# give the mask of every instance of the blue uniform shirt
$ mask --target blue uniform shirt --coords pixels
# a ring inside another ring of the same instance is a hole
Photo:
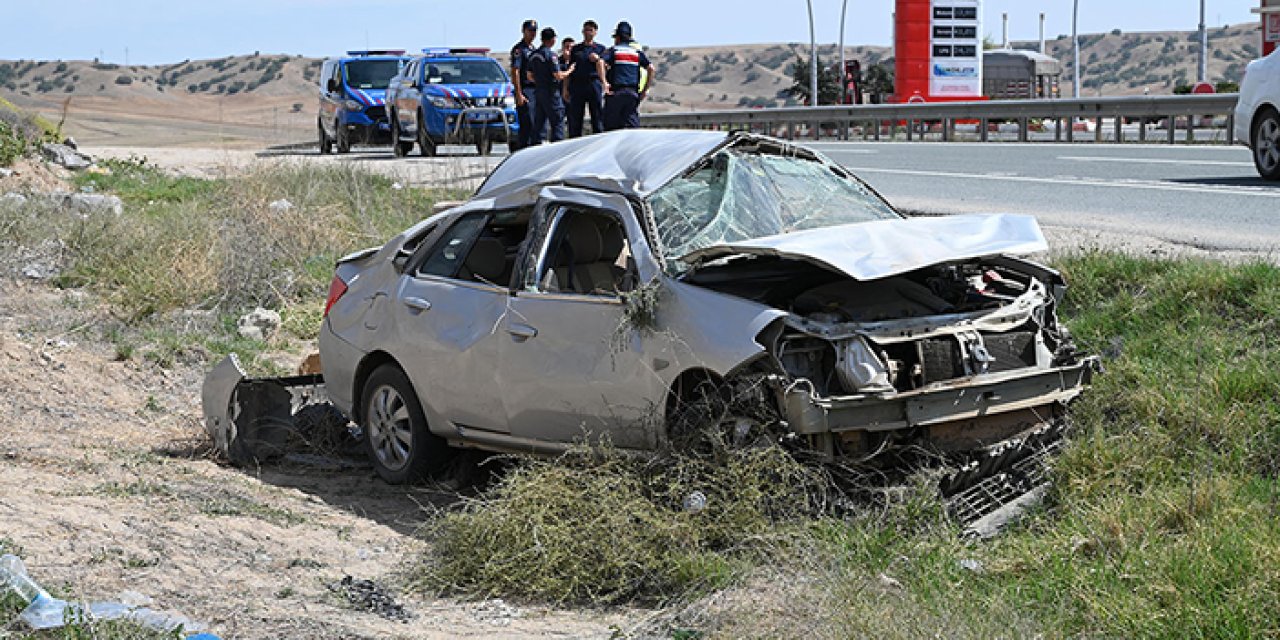
[[[543,46],[532,53],[528,59],[528,72],[532,73],[535,85],[541,89],[558,89],[560,84],[553,74],[562,71],[558,54],[551,47]]]
[[[617,88],[628,88],[639,89],[641,79],[640,68],[650,66],[650,62],[644,52],[635,47],[633,43],[627,43],[613,46],[602,56],[608,66],[608,80],[610,85]]]
[[[532,44],[528,44],[521,40],[511,49],[511,65],[521,77],[522,86],[531,87],[533,86],[523,75],[525,71],[529,69],[528,63],[530,57],[536,49]]]
[[[575,84],[584,84],[599,79],[596,65],[591,59],[592,53],[603,58],[608,49],[597,41],[589,45],[582,43],[577,44],[572,48],[570,60],[574,66],[574,70],[570,77],[571,82]]]

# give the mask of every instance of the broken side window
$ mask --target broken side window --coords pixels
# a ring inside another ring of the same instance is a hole
[[[614,296],[631,288],[633,268],[629,246],[621,221],[614,213],[562,206],[553,217],[554,224],[534,278],[525,282],[526,289],[552,293],[565,293],[585,295]]]

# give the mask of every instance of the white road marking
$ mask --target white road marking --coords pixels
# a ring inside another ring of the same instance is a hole
[[[1275,198],[1280,198],[1280,189],[1271,189],[1248,191],[1237,188],[1200,187],[1159,182],[1143,182],[1107,181],[1092,179],[1060,178],[1039,178],[1035,177],[945,172],[846,166],[853,173],[878,173],[933,177],[1000,181],[1075,186],[1088,186],[1198,193],[1218,195],[1226,194]]]
[[[1254,168],[1253,163],[1247,162],[1214,161],[1206,160],[1187,160],[1165,159],[1139,158],[1089,157],[1083,156],[1058,156],[1058,160],[1082,162],[1104,162],[1134,164],[1153,164],[1186,165],[1222,166]]]

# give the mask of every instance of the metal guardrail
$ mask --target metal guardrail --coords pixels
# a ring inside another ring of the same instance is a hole
[[[919,134],[921,122],[940,125],[942,140],[955,140],[957,122],[977,123],[976,133],[983,142],[988,141],[991,123],[1013,122],[1018,124],[1018,141],[1028,141],[1033,123],[1055,122],[1054,141],[1075,141],[1077,132],[1072,124],[1077,120],[1095,120],[1094,138],[1098,143],[1104,140],[1104,120],[1113,120],[1116,141],[1124,141],[1124,121],[1151,122],[1167,120],[1167,140],[1171,145],[1177,141],[1178,117],[1187,119],[1184,128],[1188,142],[1195,142],[1195,118],[1226,115],[1226,144],[1234,144],[1234,113],[1238,94],[1212,95],[1139,96],[1083,99],[1025,100],[781,108],[773,109],[743,109],[674,113],[644,114],[641,119],[642,126],[659,128],[746,129],[777,135],[779,128],[783,129],[782,137],[820,136],[825,133],[844,140],[860,131],[863,138],[879,140],[887,125],[890,132],[905,128],[908,141]],[[1147,141],[1147,126],[1140,126],[1138,141]]]

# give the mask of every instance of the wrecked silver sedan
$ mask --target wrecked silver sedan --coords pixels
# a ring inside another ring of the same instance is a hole
[[[767,436],[800,443],[830,459],[863,458],[897,445],[917,445],[944,453],[987,448],[1052,425],[1088,383],[1097,359],[1080,356],[1055,313],[1066,286],[1056,271],[1015,257],[1047,250],[1034,218],[1012,215],[905,218],[857,177],[812,151],[768,137],[706,132],[636,130],[585,138],[522,151],[502,162],[469,202],[416,224],[383,246],[346,257],[337,266],[320,338],[324,380],[330,402],[362,427],[376,472],[389,482],[405,482],[434,471],[455,447],[554,453],[586,439],[606,439],[622,449],[655,449],[712,426],[738,442]]]

